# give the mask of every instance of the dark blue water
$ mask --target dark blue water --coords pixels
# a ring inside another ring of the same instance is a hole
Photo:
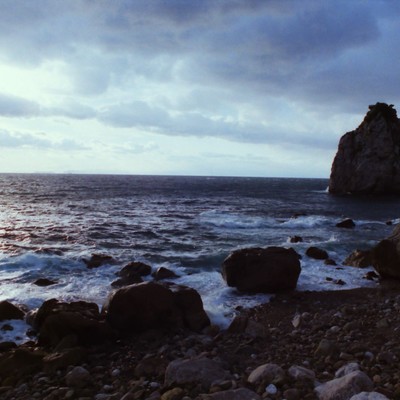
[[[165,266],[174,270],[182,276],[179,281],[197,288],[202,293],[204,301],[214,300],[209,310],[221,307],[221,313],[226,312],[228,302],[234,304],[248,301],[247,296],[239,297],[220,280],[219,271],[222,260],[234,249],[250,246],[293,246],[302,255],[311,244],[324,247],[339,265],[349,252],[357,248],[367,248],[390,233],[391,229],[385,222],[400,217],[400,202],[398,197],[337,197],[325,193],[329,181],[322,179],[300,179],[144,176],[1,174],[0,180],[0,300],[5,298],[36,306],[47,297],[80,298],[101,302],[110,290],[110,284],[117,269],[127,262],[134,260],[144,261],[154,267]],[[332,273],[324,264],[303,257],[299,288],[330,289],[332,284],[325,281],[326,275]],[[104,253],[112,255],[119,265],[88,271],[81,260],[93,253]],[[334,271],[352,287],[367,284],[362,278],[362,272],[347,268],[345,272]],[[44,276],[55,279],[60,283],[47,289],[32,287],[33,279]],[[345,217],[353,218],[358,226],[352,230],[336,229],[335,224]],[[293,245],[288,242],[288,238],[295,235],[302,236],[305,242]]]

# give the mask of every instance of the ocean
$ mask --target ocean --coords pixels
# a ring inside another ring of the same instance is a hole
[[[343,260],[355,249],[368,249],[381,239],[389,235],[393,228],[387,222],[398,223],[400,214],[400,198],[393,196],[372,197],[334,196],[327,194],[328,179],[253,178],[221,177],[27,174],[0,174],[0,299],[22,304],[28,309],[39,307],[45,299],[56,298],[67,301],[82,300],[95,302],[101,306],[112,289],[110,285],[116,278],[115,273],[130,261],[142,261],[156,268],[163,266],[173,270],[179,277],[174,282],[194,287],[201,294],[205,308],[213,322],[226,327],[238,307],[250,307],[268,301],[270,295],[246,295],[226,286],[220,274],[222,260],[234,250],[246,247],[286,246],[294,248],[301,256],[302,271],[298,283],[298,290],[333,290],[377,285],[364,277],[368,270],[341,266]],[[94,253],[108,254],[118,262],[89,270],[82,260]],[[323,261],[310,259],[304,253],[309,246],[323,247],[338,266],[326,266]],[[24,341],[26,327],[23,322],[13,323],[14,331],[0,330],[0,341],[9,340]],[[353,229],[336,228],[336,224],[345,218],[352,218],[357,226]],[[32,283],[39,278],[47,278],[56,281],[55,285],[40,288]],[[296,235],[302,237],[304,242],[290,243],[289,238]],[[342,279],[346,285],[340,286],[325,278]]]

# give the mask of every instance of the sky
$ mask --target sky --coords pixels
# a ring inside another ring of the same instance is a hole
[[[360,125],[369,105],[381,101],[400,107],[400,2],[392,0],[27,0],[0,0],[0,172],[90,173],[294,177],[328,177],[340,136]]]

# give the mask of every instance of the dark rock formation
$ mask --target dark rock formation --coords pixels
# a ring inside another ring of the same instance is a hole
[[[352,266],[361,268],[365,268],[372,265],[372,262],[371,251],[354,250],[345,260],[344,259],[343,265]]]
[[[350,229],[355,227],[355,224],[353,220],[349,218],[347,218],[343,220],[336,224],[336,227],[343,228],[345,228]]]
[[[43,287],[53,285],[57,283],[56,281],[51,280],[47,278],[40,278],[36,280],[32,283],[35,285]]]
[[[152,270],[151,266],[144,263],[142,262],[134,261],[129,263],[125,266],[119,271],[118,275],[122,277],[128,277],[134,275],[145,276],[150,275]]]
[[[163,267],[159,267],[152,275],[154,279],[158,281],[159,280],[176,278],[179,276],[172,271],[167,268]]]
[[[291,290],[295,289],[301,270],[299,259],[299,255],[292,249],[288,249],[279,247],[270,247],[266,248],[250,248],[238,250],[232,253],[223,261],[222,268],[222,276],[229,286],[236,287],[239,291],[246,292],[260,292],[273,293],[286,290]]]
[[[387,238],[379,242],[372,250],[372,265],[382,278],[395,279],[400,279],[400,223],[394,229],[391,235]]]
[[[25,314],[20,308],[5,300],[0,302],[0,321],[12,319],[23,319]]]
[[[107,255],[103,254],[92,254],[90,259],[82,259],[82,260],[86,265],[89,269],[97,268],[105,264],[110,264],[115,262],[115,261],[112,256]]]
[[[325,250],[312,246],[313,247],[309,247],[306,251],[306,254],[308,257],[320,260],[325,260],[329,258],[329,256],[327,252]]]
[[[377,103],[368,107],[369,111],[360,125],[356,130],[346,133],[340,140],[337,153],[332,165],[329,187],[329,192],[333,194],[400,194],[400,121],[393,106],[382,103]]]
[[[83,345],[89,345],[103,342],[114,337],[114,332],[102,318],[99,312],[98,306],[94,303],[89,303],[82,301],[67,303],[60,302],[55,299],[50,299],[42,304],[37,313],[34,319],[34,327],[38,332],[39,344],[54,347],[67,337],[72,335],[74,338],[74,342]]]
[[[107,302],[103,308],[103,313],[110,325],[124,335],[136,332],[142,332],[149,329],[167,328],[172,329],[186,327],[192,330],[198,331],[210,324],[209,319],[203,308],[203,304],[199,294],[193,289],[178,285],[170,285],[153,282],[145,282],[133,285],[122,288],[111,294]]]

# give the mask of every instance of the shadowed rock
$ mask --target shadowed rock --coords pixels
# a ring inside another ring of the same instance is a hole
[[[329,192],[333,194],[344,194],[348,193],[357,194],[400,194],[400,123],[393,105],[388,105],[384,103],[377,103],[368,107],[370,110],[360,125],[356,130],[346,133],[340,140],[337,153],[332,164],[329,186]]]

